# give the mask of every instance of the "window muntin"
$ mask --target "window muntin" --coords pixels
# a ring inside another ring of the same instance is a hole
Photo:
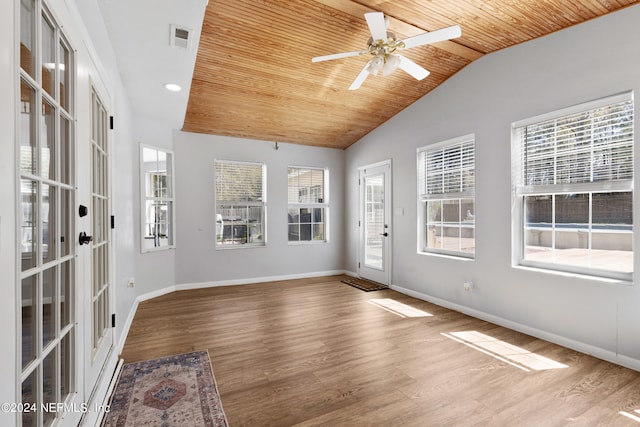
[[[175,244],[174,217],[174,203],[175,197],[173,188],[174,166],[173,155],[171,151],[149,146],[141,145],[141,165],[142,221],[142,232],[141,251],[146,252],[174,248]]]
[[[514,124],[513,141],[514,154],[513,167],[517,214],[522,225],[517,241],[517,263],[525,265],[616,278],[630,278],[633,271],[633,207],[633,96],[629,93],[592,102]]]
[[[328,171],[322,168],[302,167],[289,166],[288,171],[288,239],[289,243],[298,242],[326,242],[328,237],[327,231],[328,191]]]
[[[419,148],[417,152],[418,186],[418,199],[420,226],[418,251],[423,252],[433,252],[473,258],[475,251],[475,144],[473,134],[429,146]]]
[[[215,160],[215,208],[216,248],[228,248],[254,246],[264,246],[266,242],[266,165],[259,163],[231,161]]]

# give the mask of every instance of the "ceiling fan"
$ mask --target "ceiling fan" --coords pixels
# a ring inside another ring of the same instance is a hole
[[[387,31],[387,26],[383,12],[364,13],[371,34],[367,49],[320,56],[312,58],[312,62],[319,62],[367,54],[374,56],[366,64],[348,89],[354,90],[360,87],[369,74],[377,75],[380,70],[386,77],[398,67],[418,80],[422,80],[429,75],[428,71],[410,59],[396,52],[400,50],[456,38],[461,36],[461,29],[457,25],[434,31],[421,34],[401,40],[397,40],[395,34]]]

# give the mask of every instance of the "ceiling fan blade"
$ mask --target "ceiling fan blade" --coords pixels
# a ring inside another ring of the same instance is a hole
[[[349,90],[355,90],[359,88],[365,80],[369,74],[368,70],[367,69],[370,63],[370,61],[368,61],[365,65],[362,70],[355,79],[349,88]]]
[[[428,76],[431,73],[413,61],[406,57],[402,55],[397,55],[401,58],[398,67],[412,76],[417,80],[421,80]]]
[[[387,40],[387,35],[386,26],[383,12],[370,12],[364,14],[366,20],[371,34],[374,41],[379,40]]]
[[[349,57],[356,56],[360,55],[364,53],[367,53],[367,50],[361,50],[359,51],[353,51],[327,55],[315,57],[312,58],[312,62],[320,62],[324,61],[337,59]]]
[[[457,25],[421,34],[401,40],[405,44],[404,48],[410,48],[427,44],[434,43],[459,37],[461,36],[461,28]]]

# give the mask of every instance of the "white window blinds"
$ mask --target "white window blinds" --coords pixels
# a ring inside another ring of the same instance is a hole
[[[517,169],[515,174],[516,184],[520,187],[594,183],[616,181],[631,181],[633,177],[633,103],[630,94],[609,99],[609,103],[558,117],[546,118],[519,126],[514,125],[518,143],[514,165]]]
[[[260,163],[251,163],[227,161],[215,161],[215,187],[217,203],[260,202],[264,202],[264,165]]]
[[[441,197],[445,196],[458,197],[462,195],[473,195],[475,186],[475,159],[474,140],[472,136],[461,138],[431,147],[424,147],[418,150],[418,192],[421,197],[437,196]]]
[[[325,181],[325,169],[311,168],[288,167],[288,203],[314,204],[325,203],[324,189]]]

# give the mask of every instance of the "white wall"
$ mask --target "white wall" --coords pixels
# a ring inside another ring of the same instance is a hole
[[[173,151],[173,129],[166,121],[145,117],[135,116],[134,133],[135,143],[133,147],[136,173],[132,176],[134,213],[133,223],[136,237],[135,242],[136,254],[134,258],[136,266],[135,286],[137,296],[149,293],[175,285],[175,253],[174,249],[142,253],[140,246],[141,221],[140,166],[140,157],[139,152],[141,143]]]
[[[511,239],[510,126],[512,122],[583,102],[629,90],[640,91],[640,5],[623,10],[542,38],[488,55],[468,66],[439,87],[346,150],[346,268],[355,272],[358,238],[355,224],[358,218],[356,167],[388,158],[393,160],[393,207],[404,207],[405,216],[394,216],[392,283],[407,292],[487,318],[640,369],[640,291],[637,286],[522,269],[512,267]],[[470,261],[417,254],[416,148],[470,133],[476,134],[476,260]],[[634,200],[635,224],[640,223],[640,196]],[[472,280],[477,288],[472,292],[463,292],[464,280]],[[634,262],[636,275],[640,274],[637,251]],[[635,234],[634,247],[640,247],[640,234]],[[636,147],[636,157],[640,152],[640,142]]]
[[[344,151],[339,150],[280,143],[276,151],[273,144],[268,142],[188,133],[175,131],[174,140],[176,167],[177,244],[176,255],[176,284],[192,284],[238,280],[245,281],[290,276],[303,276],[343,270],[343,216]],[[215,231],[214,198],[214,159],[265,162],[267,166],[267,246],[263,247],[218,250],[214,249]],[[330,180],[330,230],[329,243],[288,245],[287,210],[287,169],[288,165],[328,167]]]

